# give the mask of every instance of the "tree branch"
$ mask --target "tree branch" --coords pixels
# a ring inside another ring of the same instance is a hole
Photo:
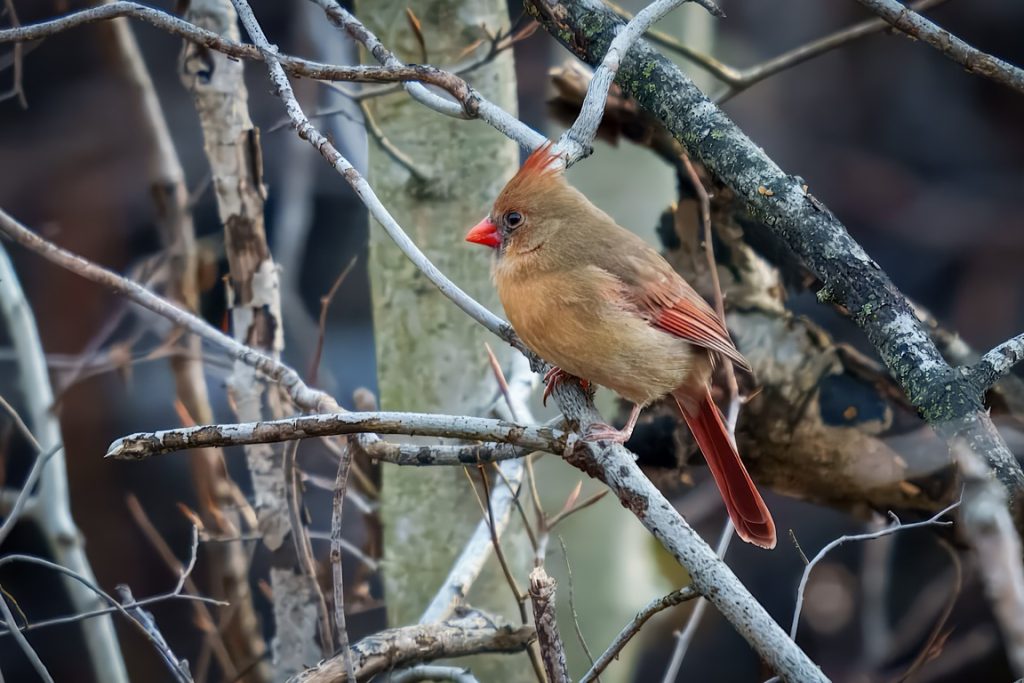
[[[618,655],[625,646],[640,630],[645,623],[657,613],[701,596],[692,586],[687,586],[650,602],[622,629],[602,655],[598,658],[589,671],[580,679],[579,683],[592,683],[600,674]]]
[[[992,80],[1024,93],[1024,70],[1002,60],[980,51],[951,33],[913,11],[896,0],[856,0],[862,5],[885,20],[895,28],[911,37],[922,41],[937,49],[950,59],[964,66],[969,72],[981,75]]]
[[[799,619],[803,604],[806,587],[811,573],[815,566],[832,550],[839,546],[849,542],[873,540],[902,531],[929,526],[948,526],[953,522],[941,519],[959,506],[962,501],[958,500],[928,519],[910,524],[904,524],[890,511],[891,525],[874,532],[852,535],[844,535],[827,544],[806,564],[798,586],[797,595],[790,631],[790,636],[795,639],[799,624]]]
[[[966,371],[969,380],[981,391],[985,391],[1011,372],[1014,366],[1024,360],[1024,334],[1021,334],[995,347],[984,355],[977,363]]]
[[[602,119],[610,88],[622,61],[634,44],[660,19],[687,0],[658,0],[648,5],[634,16],[618,33],[610,44],[600,65],[596,68],[578,117],[569,130],[564,133],[558,145],[567,153],[566,165],[570,165],[592,153],[592,146]],[[716,17],[725,15],[713,2],[698,2]]]
[[[39,475],[39,487],[33,492],[33,481],[26,481],[15,503],[26,506],[24,514],[30,515],[40,530],[52,558],[58,563],[90,581],[96,581],[84,549],[84,540],[72,516],[68,485],[66,461],[59,419],[53,410],[54,397],[44,353],[34,316],[5,248],[0,245],[0,312],[15,352],[27,420],[40,448],[36,464],[29,476]],[[93,672],[99,679],[116,683],[129,681],[111,618],[103,617],[81,627]],[[79,582],[65,580],[64,585],[73,608],[79,612],[89,611],[97,605],[96,597]],[[0,531],[0,543],[19,513],[13,508]],[[5,216],[0,209],[0,224]]]
[[[354,644],[351,649],[358,680],[368,680],[375,674],[414,663],[486,653],[518,653],[537,637],[532,626],[513,627],[499,617],[474,610],[467,610],[448,620],[438,623],[408,626],[381,631]],[[349,680],[340,654],[290,679],[288,683],[341,683]]]
[[[570,680],[564,647],[560,635],[557,623],[557,615],[555,603],[555,590],[556,582],[544,571],[543,567],[535,567],[529,577],[529,591],[541,654],[549,683],[569,683]]]
[[[394,412],[346,413],[326,413],[262,422],[200,426],[129,435],[112,443],[105,457],[123,460],[136,460],[170,452],[214,446],[224,447],[260,443],[276,443],[290,440],[358,433],[376,433],[442,437],[507,443],[529,449],[555,453],[561,453],[578,439],[571,433],[547,427],[530,427],[502,420],[462,416]],[[460,459],[457,464],[461,466],[467,464]]]

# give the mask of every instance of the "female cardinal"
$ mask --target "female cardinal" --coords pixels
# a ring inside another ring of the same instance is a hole
[[[628,422],[621,432],[603,424],[592,425],[585,438],[589,440],[627,441],[643,406],[671,393],[705,457],[737,531],[745,541],[767,548],[775,547],[776,535],[773,519],[741,461],[710,393],[710,380],[716,357],[721,356],[749,370],[748,364],[735,347],[722,320],[664,258],[633,233],[622,228],[563,179],[561,165],[549,142],[535,151],[500,193],[489,216],[470,230],[465,240],[497,249],[494,278],[500,298],[511,323],[526,345],[557,367],[548,373],[545,397],[554,384],[571,376],[608,387],[635,404]]]

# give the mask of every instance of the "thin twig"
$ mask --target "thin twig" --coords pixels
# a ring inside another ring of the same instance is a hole
[[[25,47],[21,42],[14,45],[11,61],[13,68],[13,80],[11,88],[0,94],[0,102],[12,97],[16,97],[22,109],[27,109],[28,105],[23,82]],[[10,17],[11,28],[17,28],[21,25],[18,19],[13,0],[4,0],[5,13]]]
[[[928,526],[945,526],[952,525],[951,521],[940,519],[959,506],[962,500],[958,500],[926,520],[909,524],[903,524],[895,514],[889,513],[892,523],[883,529],[869,533],[842,536],[825,545],[805,567],[799,583],[790,632],[790,637],[795,640],[797,633],[806,587],[812,570],[829,552],[839,546],[849,542],[863,541],[875,539],[901,531]]]
[[[588,672],[580,679],[579,683],[589,683],[596,680],[600,674],[618,655],[625,646],[640,630],[644,624],[656,614],[664,610],[701,596],[692,585],[680,589],[652,601],[639,611],[630,622],[626,624],[613,641],[597,660]]]
[[[332,569],[332,578],[335,624],[337,642],[342,654],[349,680],[356,680],[355,666],[350,647],[346,623],[342,556],[343,536],[343,512],[347,490],[349,469],[352,461],[352,445],[347,443],[342,446],[332,498],[332,516],[330,540],[330,562]]]
[[[177,658],[173,652],[158,628],[152,615],[139,606],[127,585],[121,584],[116,587],[123,606],[147,632],[156,646],[159,654],[178,683],[193,683],[187,660]]]
[[[191,576],[185,573],[185,568],[149,518],[140,502],[133,494],[129,494],[126,501],[130,514],[144,535],[170,570],[179,576],[186,577],[182,585],[186,594],[196,597],[200,596],[198,588]],[[211,644],[213,652],[226,677],[234,677],[237,672],[222,636],[208,607],[204,602],[197,600],[193,604],[197,623],[204,629]]]
[[[308,375],[310,384],[316,384],[317,376],[319,368],[326,335],[326,326],[328,310],[341,286],[358,261],[358,256],[354,256],[339,274],[326,295],[322,296],[320,300],[320,311],[318,321],[318,334],[317,343],[312,358]]]
[[[594,658],[588,646],[583,634],[575,604],[574,583],[571,565],[568,554],[567,548],[563,537],[558,537],[567,571],[567,578],[569,597],[569,605],[571,614],[573,619],[574,629],[580,644],[590,663],[592,668],[595,662]]]
[[[382,150],[388,154],[396,162],[403,167],[419,182],[428,182],[431,178],[430,174],[420,167],[418,163],[396,145],[385,133],[376,120],[366,101],[359,101],[358,105],[362,113],[366,127]]]
[[[566,165],[570,165],[590,154],[605,108],[609,91],[621,63],[630,49],[654,23],[688,0],[656,0],[637,13],[616,36],[609,47],[601,64],[595,71],[577,119],[559,140],[559,147],[566,155]],[[711,0],[694,0],[715,16],[725,16]]]
[[[310,540],[302,517],[302,495],[301,478],[297,464],[297,454],[301,441],[293,441],[285,448],[282,468],[285,480],[285,490],[292,537],[299,568],[305,576],[309,585],[315,590],[318,613],[318,628],[324,658],[333,654],[333,641],[329,614],[324,596],[317,577],[316,562],[313,556]]]
[[[18,363],[18,375],[27,423],[44,451],[60,446],[63,442],[59,419],[53,410],[54,398],[43,350],[34,316],[4,247],[0,247],[0,311]],[[31,514],[53,560],[87,581],[96,582],[84,548],[84,540],[74,521],[69,500],[66,463],[63,450],[58,449],[49,459],[41,474],[37,490],[32,498]],[[93,675],[107,683],[125,683],[128,679],[118,640],[111,619],[104,617],[81,626]],[[63,583],[72,606],[78,612],[87,611],[95,605],[95,596],[79,582],[66,579]],[[5,216],[0,209],[0,225]]]
[[[949,592],[949,596],[918,655],[904,673],[893,682],[902,683],[909,678],[935,655],[934,648],[942,637],[945,626],[955,606],[962,588],[963,576],[962,563],[955,548],[945,539],[939,538],[939,544],[947,552],[953,566],[952,581]]]
[[[883,31],[891,25],[883,19],[875,18],[856,23],[823,37],[801,45],[772,58],[742,70],[726,64],[711,56],[698,51],[666,33],[650,30],[646,35],[651,41],[677,53],[708,72],[726,85],[723,91],[711,98],[717,103],[721,103],[765,79],[862,38]],[[948,0],[919,0],[907,6],[911,9],[919,12],[934,8]],[[607,2],[622,17],[628,21],[633,16],[613,3]]]
[[[246,363],[286,389],[294,402],[306,410],[324,412],[340,409],[336,401],[325,393],[309,388],[294,370],[262,353],[244,345],[224,334],[201,319],[149,291],[137,283],[59,247],[37,235],[0,209],[0,232],[51,262],[117,293],[182,327],[225,350],[233,358]]]
[[[33,496],[33,490],[37,482],[42,475],[50,459],[59,452],[63,450],[63,444],[58,444],[45,453],[38,454],[29,473],[23,483],[20,491],[6,518],[0,527],[0,546],[14,528],[23,511]]]
[[[22,436],[33,448],[38,454],[44,451],[38,441],[15,408],[2,396],[0,396],[0,407],[8,414],[17,430]],[[0,535],[0,542],[2,542],[2,535]]]
[[[0,587],[0,614],[5,624],[25,656],[44,683],[54,683],[53,679],[40,658],[19,628],[12,612],[7,604],[6,592]]]
[[[1024,70],[975,48],[951,33],[913,11],[896,0],[856,0],[862,5],[885,20],[895,28],[915,39],[920,40],[937,49],[948,58],[962,65],[967,71],[981,75],[1024,94]]]

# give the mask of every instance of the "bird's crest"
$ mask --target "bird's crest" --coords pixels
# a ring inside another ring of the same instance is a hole
[[[552,151],[555,145],[553,141],[548,140],[531,153],[517,173],[506,185],[498,199],[496,206],[506,207],[515,205],[526,199],[534,197],[544,189],[550,187],[550,181],[561,177],[564,167],[559,158],[559,154]]]
[[[560,156],[552,151],[555,144],[552,140],[548,140],[531,153],[518,172],[516,176],[541,177],[560,174],[563,167],[558,161]]]

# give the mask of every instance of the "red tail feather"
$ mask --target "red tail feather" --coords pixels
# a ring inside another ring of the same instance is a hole
[[[731,441],[719,410],[708,393],[696,401],[689,395],[678,393],[674,396],[684,418],[704,456],[725,502],[729,514],[740,537],[747,542],[770,549],[776,545],[776,529],[771,515],[748,473]]]

